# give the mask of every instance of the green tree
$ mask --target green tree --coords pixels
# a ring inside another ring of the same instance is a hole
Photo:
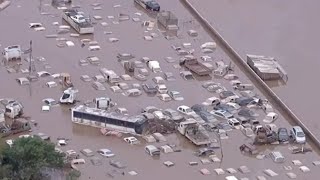
[[[36,179],[39,177],[41,168],[47,167],[54,168],[59,168],[63,166],[63,155],[55,151],[55,147],[53,143],[43,141],[39,138],[18,138],[14,143],[14,144],[11,148],[7,147],[2,154],[2,165],[7,168],[3,170],[2,174],[8,173],[9,170],[13,179],[26,180]]]

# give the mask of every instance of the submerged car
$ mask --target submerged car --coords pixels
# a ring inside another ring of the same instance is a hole
[[[158,97],[159,99],[165,102],[171,101],[173,99],[167,94],[159,94]]]
[[[291,134],[296,142],[300,144],[304,144],[306,142],[306,138],[305,134],[300,126],[294,126],[292,129]]]
[[[151,0],[134,0],[136,3],[140,5],[147,10],[159,12],[160,11],[160,7],[159,3],[155,2],[157,1]]]
[[[194,153],[198,156],[206,156],[214,154],[214,150],[211,148],[200,148],[199,150]]]
[[[156,86],[151,84],[142,84],[142,87],[144,91],[148,94],[156,94],[157,92]]]
[[[211,111],[210,113],[217,117],[222,118],[228,120],[226,119],[233,118],[233,115],[227,111],[223,110],[218,110],[214,111]]]
[[[279,128],[278,131],[278,138],[279,142],[288,142],[289,140],[289,136],[288,132],[286,128]]]
[[[163,114],[167,116],[170,119],[174,121],[178,121],[183,120],[183,116],[182,116],[176,111],[172,109],[168,109],[164,110]]]
[[[153,145],[147,145],[145,148],[146,153],[150,155],[151,156],[160,156],[160,149]]]
[[[184,100],[184,97],[179,93],[181,92],[175,91],[169,91],[168,93],[169,95],[173,100],[180,101]]]
[[[127,167],[120,162],[121,161],[111,160],[109,163],[110,165],[117,168],[122,169],[126,168]]]

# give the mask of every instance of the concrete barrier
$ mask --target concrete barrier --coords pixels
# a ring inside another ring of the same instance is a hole
[[[180,0],[196,19],[197,19],[204,29],[208,31],[209,33],[216,41],[220,46],[230,57],[248,76],[255,84],[272,104],[276,107],[278,107],[278,109],[289,122],[291,121],[295,124],[301,126],[305,132],[307,136],[320,151],[320,142],[317,138],[306,126],[292,111],[269,87],[247,64],[241,57],[232,47],[219,33],[198,11],[188,0]]]

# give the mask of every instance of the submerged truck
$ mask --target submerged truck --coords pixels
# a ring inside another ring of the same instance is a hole
[[[121,80],[120,76],[117,75],[113,70],[109,70],[105,68],[102,68],[99,70],[102,75],[106,78],[109,83],[119,83]]]
[[[10,124],[9,126],[4,123],[1,123],[0,127],[2,135],[1,133],[1,136],[2,138],[10,135],[19,133],[23,132],[28,131],[31,129],[31,125],[30,122],[24,119],[16,119],[12,122],[11,126]]]
[[[198,124],[196,120],[188,119],[190,120],[185,121],[180,123],[178,127],[178,131],[187,138],[193,143],[198,146],[210,144],[211,142],[210,138],[205,129],[199,124]]]
[[[186,68],[200,76],[203,76],[208,75],[212,73],[212,70],[210,69],[206,66],[200,62],[194,57],[193,56],[191,57],[186,57],[181,59],[180,61],[180,65],[184,65]]]
[[[6,47],[2,53],[3,54],[6,61],[15,60],[21,60],[22,51],[20,46],[18,45],[12,45],[14,46],[10,46]]]
[[[63,11],[62,18],[67,22],[80,34],[90,34],[94,33],[94,28],[90,20],[90,18],[86,18],[83,14],[74,9],[67,9]]]

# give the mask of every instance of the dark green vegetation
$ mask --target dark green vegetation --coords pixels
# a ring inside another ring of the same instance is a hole
[[[44,141],[39,138],[19,138],[14,141],[14,145],[10,148],[9,146],[1,148],[0,156],[2,165],[0,167],[0,179],[28,180],[34,180],[41,179],[41,169],[46,168],[62,168],[64,164],[63,158],[62,154],[55,151],[55,147],[52,143]]]

